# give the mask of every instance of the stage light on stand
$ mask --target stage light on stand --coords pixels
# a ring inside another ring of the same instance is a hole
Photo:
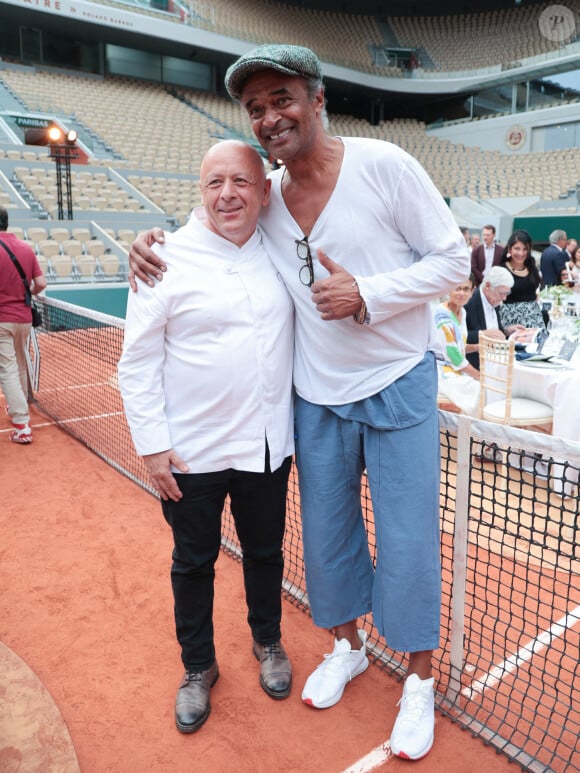
[[[62,168],[64,164],[65,183],[67,204],[67,219],[73,220],[71,171],[70,166],[71,159],[79,157],[75,151],[78,134],[74,128],[66,132],[54,125],[48,128],[47,134],[50,156],[54,160],[56,165],[58,220],[64,219]]]

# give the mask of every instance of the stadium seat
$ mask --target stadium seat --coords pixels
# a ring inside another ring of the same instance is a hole
[[[70,238],[63,240],[62,245],[63,252],[75,258],[81,256],[83,253],[83,244],[78,240]]]
[[[130,244],[135,240],[136,235],[134,230],[130,229],[118,229],[117,234],[117,240],[126,242]]]
[[[42,227],[28,227],[26,231],[27,239],[33,242],[38,242],[42,240],[46,240],[48,237],[47,229]]]
[[[50,260],[56,279],[64,279],[71,280],[73,277],[73,259],[68,255],[62,254]]]
[[[85,241],[84,245],[86,253],[94,257],[99,257],[105,254],[107,248],[104,243],[100,240],[96,239],[90,239],[92,240]]]
[[[73,227],[71,231],[72,235],[72,238],[78,240],[82,242],[87,242],[92,239],[92,234],[88,228],[80,227]]]
[[[93,278],[95,273],[96,263],[96,257],[89,255],[83,255],[76,259],[75,264],[81,278]]]
[[[53,258],[59,255],[61,251],[59,242],[58,242],[53,239],[43,239],[38,242],[38,249],[39,253],[44,255],[48,258]]]
[[[105,277],[110,278],[115,278],[119,275],[120,263],[119,259],[116,255],[110,254],[112,255],[104,255],[99,258],[99,263]]]
[[[70,233],[68,229],[63,227],[54,227],[50,229],[50,238],[56,241],[61,242],[65,240],[70,239]]]

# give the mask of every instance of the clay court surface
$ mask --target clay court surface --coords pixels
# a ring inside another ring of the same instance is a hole
[[[339,773],[347,769],[468,773],[512,771],[519,769],[446,718],[436,713],[436,742],[428,758],[414,763],[391,757],[375,768],[367,755],[388,740],[402,686],[397,679],[373,667],[347,687],[343,700],[330,710],[318,711],[305,706],[299,698],[304,680],[332,645],[331,634],[316,628],[307,615],[285,600],[282,637],[293,663],[294,684],[290,699],[273,702],[260,688],[247,625],[240,564],[222,553],[217,566],[215,621],[216,648],[221,675],[212,692],[212,712],[207,723],[194,735],[182,736],[175,728],[173,714],[175,692],[182,673],[174,632],[169,574],[171,537],[156,500],[32,409],[33,444],[19,447],[8,443],[9,421],[0,405],[0,479],[4,499],[0,514],[0,772],[83,773],[167,771]]]

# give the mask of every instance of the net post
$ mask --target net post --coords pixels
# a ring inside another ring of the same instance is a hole
[[[471,418],[464,415],[458,415],[456,492],[453,549],[453,573],[451,601],[450,638],[450,675],[446,698],[451,703],[455,703],[461,687],[461,675],[463,670],[467,557],[470,468],[470,452]]]

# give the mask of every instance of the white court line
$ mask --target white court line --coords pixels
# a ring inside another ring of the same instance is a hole
[[[461,693],[469,699],[475,694],[482,694],[486,689],[494,687],[500,682],[505,675],[513,672],[522,664],[530,660],[534,654],[551,645],[552,640],[562,635],[568,628],[572,628],[580,619],[580,604],[571,612],[563,617],[549,628],[520,648],[517,653],[493,668],[484,677],[473,682],[471,686],[463,689]]]
[[[57,426],[81,422],[106,418],[120,416],[124,415],[122,411],[118,411],[116,412],[108,413],[83,417],[78,417],[64,420],[34,423],[30,423],[31,429],[50,426]],[[8,427],[5,429],[0,430],[0,434],[11,431],[14,427]]]
[[[115,412],[108,413],[72,418],[58,421],[53,423],[59,426],[74,423],[95,420],[119,416],[124,416],[123,411],[117,411]],[[39,426],[44,426],[42,425],[36,425]]]
[[[112,386],[111,380],[114,378],[112,377],[106,381],[83,384],[70,385],[44,388],[42,390],[42,394],[52,394],[65,391],[69,391],[81,389],[108,386]]]
[[[385,741],[384,743],[378,746],[362,758],[343,771],[343,773],[369,773],[377,768],[391,758],[392,754],[389,741]]]

